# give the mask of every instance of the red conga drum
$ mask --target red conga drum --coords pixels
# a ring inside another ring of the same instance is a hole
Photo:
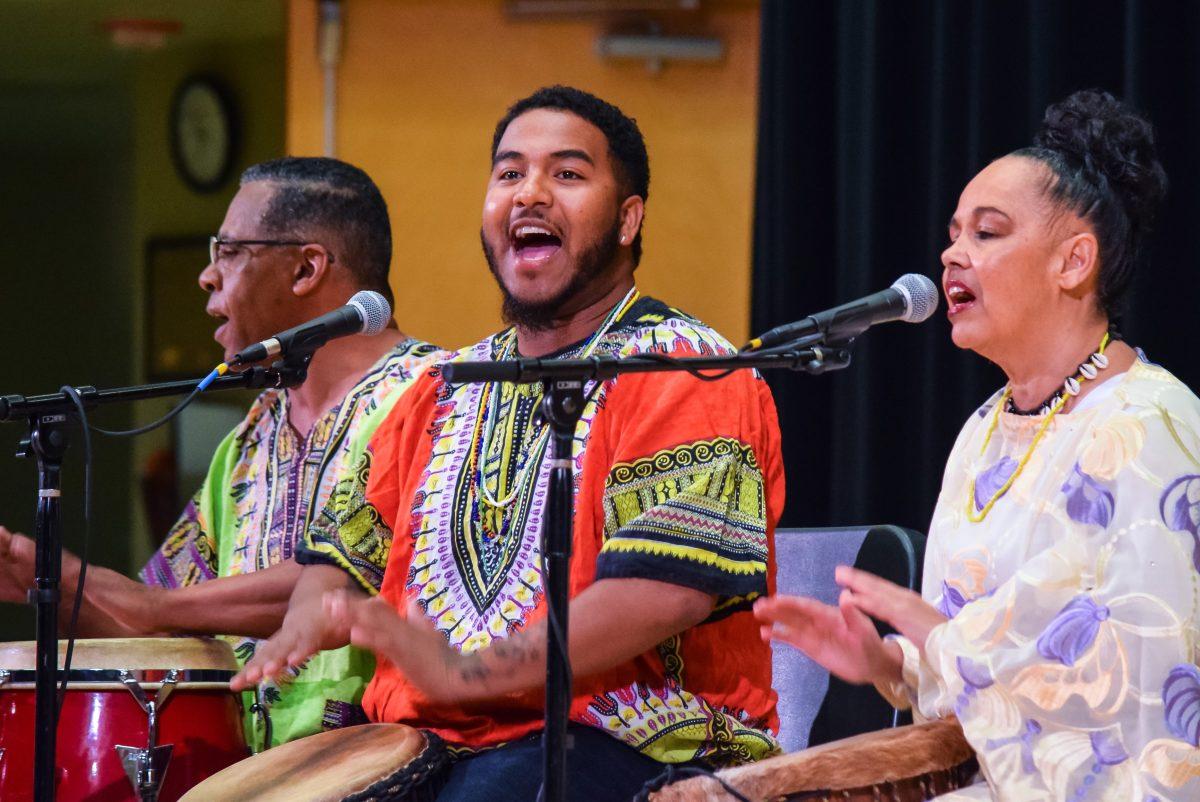
[[[449,764],[449,754],[436,736],[399,724],[367,724],[324,732],[287,743],[256,755],[230,767],[202,782],[185,795],[180,802],[297,802],[425,802],[436,798],[436,787],[429,783]]]
[[[156,797],[161,802],[176,802],[188,788],[248,755],[243,730],[240,697],[229,690],[229,681],[238,669],[231,647],[223,641],[197,638],[79,639],[75,644],[67,692],[63,701],[57,732],[57,801],[62,802],[139,802]],[[0,643],[0,801],[19,802],[33,801],[35,695],[34,688],[35,642]],[[60,680],[65,644],[60,644]]]

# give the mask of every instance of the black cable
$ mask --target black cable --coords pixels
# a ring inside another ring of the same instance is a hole
[[[642,357],[678,368],[703,381],[718,381],[734,373],[738,368],[728,368],[715,375],[703,374],[700,369],[690,366],[686,361],[657,352],[650,351],[636,355]]]
[[[64,701],[78,628],[78,624],[87,572],[92,511],[93,455],[90,433],[94,431],[105,435],[118,437],[135,436],[149,432],[172,420],[190,404],[201,391],[200,385],[163,417],[149,424],[130,430],[110,430],[90,425],[85,405],[77,389],[71,386],[64,386],[59,390],[71,400],[79,417],[83,434],[84,454],[84,533],[80,556],[80,567],[67,634],[67,643],[64,660],[63,675],[58,695],[57,706],[60,713]]]
[[[65,698],[82,600],[88,562],[88,549],[90,538],[92,499],[92,476],[93,460],[92,447],[86,411],[81,397],[75,387],[65,386],[60,389],[73,403],[79,416],[83,434],[84,456],[84,533],[80,556],[81,563],[67,634],[67,643],[64,661],[63,675],[58,695],[57,708],[59,715]]]
[[[677,781],[695,777],[706,777],[719,784],[723,790],[739,802],[752,802],[748,798],[730,785],[710,770],[697,766],[683,766],[675,764],[668,764],[664,772],[646,782],[635,797],[633,802],[647,802],[651,794]]]
[[[137,436],[151,431],[165,424],[173,419],[189,405],[203,389],[199,384],[192,392],[183,399],[171,410],[161,418],[149,424],[131,430],[109,430],[87,424],[85,419],[85,428],[109,436],[121,437],[130,436]],[[64,392],[70,389],[74,392],[73,388],[63,388]]]

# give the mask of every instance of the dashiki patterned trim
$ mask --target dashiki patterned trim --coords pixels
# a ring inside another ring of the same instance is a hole
[[[659,645],[656,650],[663,662],[665,683],[657,687],[638,682],[623,688],[594,696],[582,717],[585,723],[607,732],[627,745],[660,762],[681,763],[703,758],[713,767],[739,765],[778,753],[780,746],[767,732],[766,722],[739,711],[715,708],[703,699],[682,689],[684,665],[680,651],[680,638],[677,634]]]
[[[597,576],[636,576],[675,579],[700,590],[742,597],[741,610],[754,598],[766,592],[767,562],[766,507],[762,475],[752,448],[732,438],[718,438],[681,445],[629,463],[615,464],[607,478],[603,502],[605,513],[605,540],[598,562]],[[674,558],[664,578],[664,557]],[[639,565],[639,555],[655,558]],[[723,616],[733,611],[721,604]]]
[[[210,533],[202,530],[199,521],[202,490],[198,490],[186,506],[180,518],[168,532],[159,550],[154,554],[140,573],[140,577],[146,584],[170,588],[185,587],[216,578],[219,561],[214,540]]]
[[[351,575],[368,594],[376,595],[381,585],[392,541],[392,532],[383,522],[378,510],[366,500],[365,494],[371,466],[372,454],[368,448],[358,458],[351,469],[341,475],[329,498],[306,531],[306,541],[298,550],[301,563],[309,562],[312,557],[319,561],[331,561]]]
[[[340,476],[335,463],[347,457],[343,447],[351,430],[359,427],[376,412],[382,395],[412,379],[414,370],[425,365],[427,356],[437,351],[434,346],[412,339],[397,345],[348,395],[342,404],[317,422],[305,443],[297,444],[286,420],[286,394],[282,391],[260,396],[266,413],[242,435],[242,455],[234,469],[231,484],[237,535],[234,564],[228,568],[233,575],[263,569],[290,559],[308,524],[324,505]],[[267,460],[255,460],[257,450],[265,445],[269,450]]]
[[[469,654],[524,626],[530,612],[536,608],[543,594],[539,543],[548,490],[549,461],[539,459],[535,474],[507,512],[510,522],[501,544],[484,544],[473,522],[479,520],[468,467],[482,410],[483,384],[444,385],[435,414],[431,460],[415,492],[410,523],[415,546],[406,587],[454,648]],[[697,321],[652,299],[640,299],[597,344],[594,353],[625,355],[653,350],[672,353],[716,354],[733,351],[729,344]],[[585,407],[575,435],[573,455],[576,474],[582,469],[583,449],[597,413],[617,378],[600,388]],[[460,352],[456,359],[492,360],[505,340],[504,332]],[[490,547],[500,554],[490,565],[483,558]]]

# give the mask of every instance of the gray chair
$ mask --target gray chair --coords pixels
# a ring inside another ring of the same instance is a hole
[[[836,604],[840,591],[834,580],[834,567],[844,564],[853,565],[919,592],[925,540],[921,533],[895,526],[849,527],[775,530],[777,593],[808,596],[828,604]],[[852,735],[897,725],[905,721],[869,686],[854,686],[840,681],[793,647],[773,643],[773,685],[779,694],[780,740],[787,753]]]

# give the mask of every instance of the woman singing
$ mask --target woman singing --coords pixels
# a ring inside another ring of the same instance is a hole
[[[954,342],[998,364],[1009,381],[966,422],[950,455],[930,529],[923,597],[845,566],[836,575],[844,590],[837,608],[801,598],[773,597],[755,606],[766,637],[788,642],[849,682],[872,683],[897,706],[915,706],[919,718],[957,716],[988,781],[947,798],[981,800],[1200,800],[1200,670],[1196,666],[1200,596],[1200,401],[1175,377],[1120,340],[1113,326],[1154,211],[1165,193],[1166,177],[1156,158],[1151,125],[1106,93],[1084,90],[1049,108],[1036,144],[992,162],[964,188],[949,226],[949,244],[941,258]],[[868,615],[891,623],[901,636],[880,640]]]

